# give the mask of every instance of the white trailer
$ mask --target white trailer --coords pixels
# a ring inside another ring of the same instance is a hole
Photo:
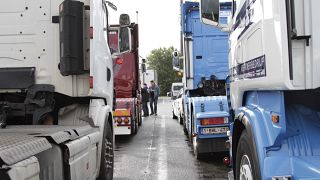
[[[147,69],[145,73],[141,73],[140,76],[142,78],[141,81],[146,83],[149,87],[150,85],[150,81],[153,80],[157,83],[158,83],[158,79],[157,72],[156,70]]]
[[[12,179],[16,180],[33,179],[55,180],[60,179],[113,179],[113,145],[114,141],[112,116],[113,94],[112,60],[108,45],[108,5],[115,9],[116,7],[105,0],[12,0],[0,2],[0,126],[0,175],[1,179]],[[124,37],[122,42],[127,44],[131,36],[124,27],[119,34]],[[121,51],[126,51],[126,45],[120,44]]]

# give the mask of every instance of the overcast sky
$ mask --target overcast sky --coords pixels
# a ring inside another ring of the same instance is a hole
[[[114,3],[118,9],[116,12],[110,9],[110,18],[111,24],[118,24],[119,20],[118,19],[120,14],[125,13],[129,14],[132,22],[136,22],[137,18],[136,11],[139,11],[138,16],[140,48],[139,47],[140,52],[139,54],[143,57],[147,57],[151,51],[156,48],[164,47],[168,47],[172,46],[178,49],[180,48],[180,6],[180,0],[108,0]]]

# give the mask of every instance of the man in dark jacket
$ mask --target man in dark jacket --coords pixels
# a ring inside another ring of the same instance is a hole
[[[143,86],[142,90],[141,88],[142,104],[142,108],[144,113],[144,117],[150,116],[149,115],[148,104],[150,96],[149,98],[149,95],[148,88],[146,83],[144,83]]]
[[[157,114],[157,104],[158,98],[160,94],[160,89],[156,83],[152,80],[153,81],[149,81],[151,82],[151,86],[149,87],[150,97],[150,103],[151,115],[155,114],[156,116]]]

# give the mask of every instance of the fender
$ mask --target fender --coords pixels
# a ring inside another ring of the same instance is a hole
[[[239,139],[243,130],[246,129],[249,133],[253,139],[256,151],[256,156],[259,161],[259,166],[260,172],[263,172],[263,163],[265,159],[266,155],[266,149],[271,147],[276,146],[280,143],[280,138],[285,132],[285,123],[284,100],[283,93],[278,91],[255,91],[251,92],[247,92],[245,101],[244,106],[239,108],[236,112],[234,124],[231,132],[232,140],[232,157],[233,167],[235,167],[235,158],[238,142]],[[273,123],[271,117],[272,114],[278,114],[281,120],[278,125]]]
[[[240,110],[237,114],[237,115],[232,128],[231,129],[232,135],[231,133],[232,139],[232,145],[231,149],[232,153],[232,160],[233,170],[234,174],[236,170],[236,160],[237,148],[242,131],[245,129],[247,130],[250,136],[253,141],[255,152],[254,150],[254,155],[259,161],[257,164],[259,165],[258,169],[259,169],[261,173],[262,168],[260,166],[260,162],[263,162],[264,158],[264,149],[261,145],[261,141],[257,140],[261,138],[258,138],[254,135],[257,134],[257,128],[253,128],[256,126],[255,123],[257,121],[253,121],[252,119],[256,119],[256,116],[260,116],[258,114],[254,116],[250,116],[249,113],[250,115],[249,109],[245,110]]]
[[[93,99],[95,100],[91,100],[89,111],[89,118],[90,116],[93,120],[95,126],[99,126],[99,130],[102,135],[102,133],[103,129],[104,130],[106,123],[110,123],[113,132],[112,107],[110,106],[105,104],[105,102],[101,99]],[[100,167],[101,153],[98,153],[97,164],[98,169],[100,169]],[[101,152],[102,144],[102,140],[103,138],[101,134],[101,137],[99,140],[100,147],[99,145],[98,148],[98,152]],[[115,139],[113,136],[113,140]],[[110,121],[111,119],[111,123]]]

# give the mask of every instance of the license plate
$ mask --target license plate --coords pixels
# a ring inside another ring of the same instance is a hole
[[[201,129],[202,134],[206,135],[211,134],[223,134],[228,133],[226,132],[230,129],[227,127],[215,127],[211,128],[202,128],[202,131]]]

